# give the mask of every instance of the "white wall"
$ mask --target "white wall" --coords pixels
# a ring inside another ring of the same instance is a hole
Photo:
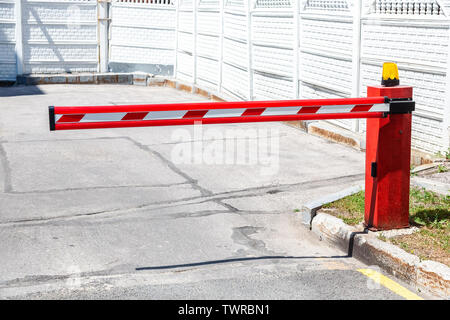
[[[243,0],[236,0],[234,1],[225,1],[223,4],[223,15],[222,22],[223,28],[221,72],[222,73],[219,78],[221,82],[218,86],[222,92],[233,98],[242,99],[246,100],[251,99],[251,88],[250,84],[251,80],[249,55],[250,51],[249,36],[249,23],[247,3]]]
[[[22,37],[23,49],[17,53],[22,60],[18,59],[18,68],[23,70],[23,74],[97,71],[98,63],[97,18],[97,0],[67,0],[63,1],[51,0],[21,0],[22,10]]]
[[[176,78],[226,97],[255,100],[268,99],[319,98],[365,96],[367,85],[380,84],[382,62],[397,61],[401,76],[401,83],[414,86],[414,96],[417,103],[413,119],[413,147],[431,153],[449,149],[450,86],[449,64],[450,22],[449,17],[450,1],[421,0],[417,1],[363,0],[361,5],[355,0],[304,0],[297,2],[293,0],[198,0],[182,1],[178,10],[177,65]],[[361,133],[365,131],[365,120],[332,120],[331,122],[346,129]],[[202,9],[207,3],[210,9]]]
[[[295,72],[294,63],[294,13],[290,5],[290,1],[259,1],[250,5],[251,43],[251,60],[253,89],[253,99],[259,100],[274,99],[289,99],[293,98],[293,81]]]
[[[194,12],[194,5],[193,1],[183,0],[179,0],[177,3],[177,13],[176,19],[177,23],[176,30],[176,77],[187,82],[194,82],[194,53],[195,49],[194,34],[195,21]]]
[[[0,79],[14,81],[16,77],[16,61],[15,46],[16,42],[15,27],[16,17],[14,0],[2,0],[0,3]]]
[[[216,88],[220,80],[219,78],[220,72],[219,67],[220,52],[221,31],[220,8],[219,1],[215,0],[204,0],[199,2],[197,6],[196,23],[197,34],[196,43],[196,56],[197,70],[196,75],[198,84],[207,88]]]
[[[140,71],[165,75],[172,75],[175,58],[175,45],[176,8],[172,0],[149,1],[143,0],[139,1],[131,0],[114,0],[111,5],[110,12],[110,38],[109,43],[110,49],[109,56],[109,66],[111,71],[120,71],[125,72],[136,71]]]
[[[353,47],[357,45],[353,38],[353,17],[352,8],[346,0],[333,1],[334,6],[326,6],[330,3],[323,1],[310,1],[300,6],[299,39],[299,80],[299,97],[309,99],[320,98],[360,96],[357,92],[353,92],[353,71],[352,66],[353,58]],[[328,121],[350,130],[356,128],[355,124],[358,120],[343,119]]]

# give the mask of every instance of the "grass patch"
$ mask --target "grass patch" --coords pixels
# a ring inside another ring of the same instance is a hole
[[[358,224],[364,220],[364,207],[365,195],[363,190],[357,193],[328,204],[324,205],[323,208],[333,208],[335,213],[334,215],[343,220],[346,224],[353,225]]]
[[[410,224],[421,229],[414,234],[401,236],[391,238],[379,237],[381,240],[390,242],[400,247],[406,251],[418,255],[422,260],[429,259],[441,262],[450,266],[450,196],[443,196],[420,188],[412,187],[410,193]],[[325,205],[324,208],[333,209],[327,212],[341,219],[346,223],[350,225],[355,225],[364,221],[364,192],[362,191],[332,203]]]

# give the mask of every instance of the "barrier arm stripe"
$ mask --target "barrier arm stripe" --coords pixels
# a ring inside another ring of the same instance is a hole
[[[75,114],[96,113],[119,112],[131,112],[189,110],[229,109],[240,108],[246,109],[251,108],[289,107],[305,107],[339,105],[359,105],[382,104],[387,103],[386,97],[370,97],[368,98],[351,98],[329,99],[288,100],[253,101],[219,102],[178,103],[170,104],[125,105],[115,106],[55,106],[55,113],[60,114]]]
[[[87,122],[65,123],[55,123],[55,130],[88,129],[114,128],[127,127],[167,126],[201,124],[241,123],[252,122],[266,122],[285,121],[308,120],[346,119],[369,118],[382,118],[385,114],[382,112],[375,112],[367,113],[359,112],[361,113],[345,114],[322,114],[271,116],[259,117],[255,116],[243,117],[217,118],[202,118],[198,119],[194,118],[184,119],[171,119],[142,121],[126,121],[104,122]]]
[[[134,105],[115,106],[49,107],[50,123],[50,130],[86,129],[101,128],[131,127],[176,125],[185,125],[200,122],[204,124],[215,123],[230,123],[303,120],[327,119],[362,118],[381,118],[385,112],[389,112],[389,105],[384,97],[375,97],[373,98],[321,99],[311,100],[261,101],[188,103],[174,104]]]

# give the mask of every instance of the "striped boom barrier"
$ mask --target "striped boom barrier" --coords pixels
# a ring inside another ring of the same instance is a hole
[[[229,102],[184,103],[170,104],[129,105],[113,106],[88,106],[66,107],[57,106],[49,108],[51,130],[91,129],[100,128],[135,127],[152,126],[188,125],[200,122],[204,124],[233,123],[277,121],[311,120],[355,118],[382,118],[385,113],[390,111],[390,104],[389,99],[382,97],[363,98],[326,99],[306,100],[259,101]]]
[[[283,121],[367,118],[366,143],[365,226],[377,230],[403,228],[409,226],[409,190],[412,112],[415,108],[415,103],[412,99],[413,93],[412,87],[398,85],[398,77],[396,68],[383,69],[383,80],[390,86],[371,86],[367,88],[368,98],[265,101],[222,102],[106,106],[49,107],[50,130],[62,130],[131,127],[189,125],[197,123],[206,124]]]

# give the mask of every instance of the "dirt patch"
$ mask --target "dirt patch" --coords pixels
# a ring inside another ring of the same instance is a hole
[[[379,238],[387,242],[391,243],[400,247],[409,253],[416,255],[422,260],[433,260],[450,266],[450,253],[448,247],[448,231],[446,235],[444,230],[438,231],[424,227],[417,232],[410,235],[397,236],[392,238],[387,239]],[[447,244],[441,239],[444,239],[447,238]],[[439,235],[435,234],[439,232]]]

